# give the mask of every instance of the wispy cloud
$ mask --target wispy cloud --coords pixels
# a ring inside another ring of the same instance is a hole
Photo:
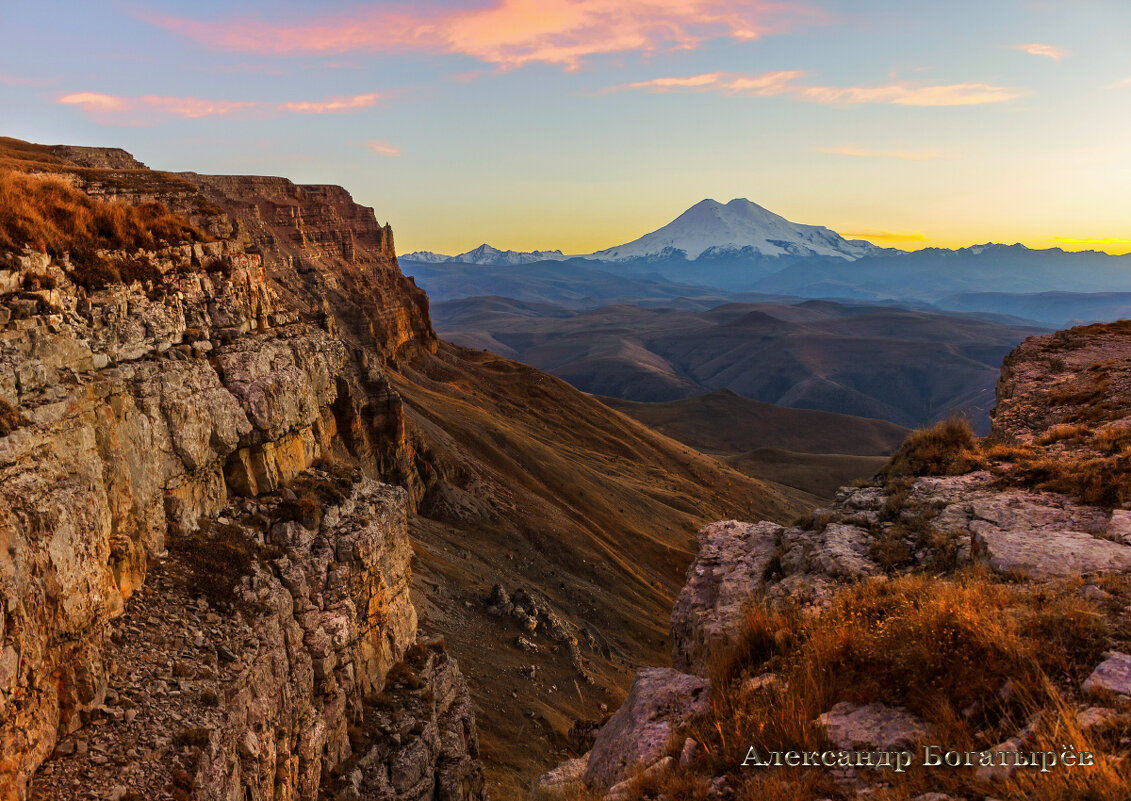
[[[913,151],[893,150],[879,150],[859,147],[850,144],[833,147],[820,147],[815,149],[819,152],[852,157],[867,158],[882,158],[917,161],[921,161],[948,158],[946,154],[936,150]]]
[[[1131,76],[1128,76],[1111,84],[1109,88],[1119,88],[1124,87],[1131,86]]]
[[[726,94],[762,96],[788,95],[810,102],[839,105],[871,103],[917,106],[959,106],[1003,102],[1025,95],[1024,90],[981,83],[967,83],[926,85],[907,82],[898,82],[875,86],[859,86],[837,87],[797,83],[806,73],[794,70],[754,74],[717,72],[677,78],[660,78],[611,87],[604,91],[645,90],[655,92],[686,91],[713,92]]]
[[[397,157],[401,155],[399,148],[382,140],[368,140],[360,144],[368,150],[378,155],[388,157]]]
[[[56,101],[62,104],[76,105],[91,113],[122,111],[129,107],[129,102],[126,98],[99,93],[89,92],[78,92],[61,96]]]
[[[382,96],[378,93],[369,93],[348,97],[336,97],[321,101],[288,102],[280,105],[280,110],[288,112],[316,114],[337,113],[351,111],[374,106]]]
[[[874,242],[907,242],[926,241],[927,237],[919,232],[907,232],[903,233],[897,232],[870,230],[862,230],[864,231],[840,232],[845,238],[850,238],[863,239]]]
[[[267,55],[327,55],[358,51],[395,52],[417,51],[466,55],[505,68],[540,62],[576,68],[587,58],[595,55],[693,48],[710,39],[752,40],[800,24],[825,21],[824,13],[794,0],[496,0],[473,8],[455,8],[434,4],[409,4],[379,9],[360,7],[348,12],[280,23],[245,16],[210,22],[156,13],[142,14],[142,19],[195,40],[204,46]]]
[[[606,88],[605,93],[629,90],[644,90],[659,93],[677,91],[710,91],[735,94],[774,95],[791,90],[791,82],[805,75],[802,70],[769,72],[758,74],[750,74],[719,72],[707,73],[684,77],[668,77],[630,83]]]
[[[1048,44],[1034,43],[1027,43],[1007,46],[1011,49],[1019,50],[1034,56],[1046,57],[1054,60],[1059,61],[1069,54],[1066,50],[1058,46]]]
[[[39,88],[53,85],[57,83],[56,79],[29,78],[8,74],[0,73],[0,84],[9,86],[28,87],[34,87]]]
[[[318,101],[296,101],[280,103],[269,103],[254,101],[217,100],[193,97],[173,97],[153,95],[130,97],[91,92],[77,92],[60,96],[56,99],[58,103],[78,107],[102,124],[133,126],[154,124],[168,118],[193,119],[207,117],[245,115],[255,114],[268,116],[280,113],[324,114],[350,112],[373,106],[385,96],[380,93],[370,93],[347,97],[339,97]]]

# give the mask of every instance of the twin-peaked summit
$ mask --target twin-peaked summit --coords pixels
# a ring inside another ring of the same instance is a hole
[[[620,260],[682,253],[689,260],[732,252],[757,253],[764,256],[827,256],[851,259],[873,254],[882,250],[866,242],[847,240],[827,227],[794,223],[746,199],[736,198],[725,204],[709,198],[697,203],[670,223],[631,242],[593,253],[592,258],[607,260]]]
[[[817,256],[851,260],[885,251],[864,241],[848,240],[829,228],[795,223],[746,199],[736,198],[725,204],[712,199],[700,201],[666,225],[633,241],[579,257],[603,261],[620,261],[681,256],[690,261],[703,257],[738,255],[771,257],[784,256],[802,257]],[[452,262],[499,266],[506,266],[568,258],[559,251],[536,251],[530,252],[500,251],[485,244],[473,250],[452,257],[422,251],[403,255],[404,260],[429,263]]]

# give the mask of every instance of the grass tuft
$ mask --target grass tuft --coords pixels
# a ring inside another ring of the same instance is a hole
[[[890,479],[900,476],[933,476],[960,475],[981,466],[981,461],[976,451],[976,439],[969,420],[962,417],[952,416],[929,427],[911,432],[896,452],[881,474]]]

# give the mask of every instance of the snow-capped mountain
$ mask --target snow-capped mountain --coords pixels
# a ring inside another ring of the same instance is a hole
[[[693,206],[667,225],[632,242],[593,253],[588,258],[613,261],[684,254],[688,260],[730,254],[772,256],[825,256],[853,260],[861,257],[890,251],[860,240],[847,240],[826,227],[794,223],[746,199],[734,199],[725,204],[707,198]]]
[[[510,250],[503,251],[486,244],[482,244],[475,249],[453,256],[423,251],[412,252],[401,255],[399,259],[423,263],[458,263],[497,266],[513,266],[543,261],[558,261],[569,258],[559,250],[523,252]]]
[[[848,240],[826,227],[794,223],[746,199],[735,199],[725,204],[708,199],[697,203],[667,225],[634,241],[587,255],[586,259],[615,262],[672,257],[690,260],[734,257],[742,260],[784,256],[797,257],[829,257],[851,261],[866,256],[902,253],[889,248],[881,248],[862,240]],[[428,264],[457,263],[491,266],[514,266],[543,261],[561,261],[571,257],[558,250],[524,252],[498,249],[483,243],[475,249],[453,256],[424,251],[402,254],[402,260]]]

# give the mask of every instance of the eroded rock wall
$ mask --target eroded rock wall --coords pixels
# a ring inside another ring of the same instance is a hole
[[[147,263],[149,279],[85,292],[68,280],[76,266],[25,253],[16,270],[0,271],[0,394],[6,434],[0,440],[0,798],[24,798],[34,773],[59,743],[105,715],[108,686],[116,699],[117,661],[106,657],[110,631],[128,640],[138,631],[114,629],[151,568],[177,540],[279,492],[321,459],[352,458],[350,434],[358,436],[356,385],[342,378],[349,352],[328,319],[308,321],[284,304],[268,280],[261,257],[226,241],[135,255]],[[240,668],[213,692],[219,712],[191,737],[193,798],[316,798],[329,771],[354,755],[347,729],[415,638],[415,615],[407,595],[409,572],[404,493],[366,482],[311,523],[274,520],[275,506],[260,504],[248,533],[255,555],[238,594],[254,596],[254,639],[226,647]],[[426,775],[451,748],[432,747],[419,770]],[[134,703],[137,715],[163,700],[151,698]],[[109,757],[99,751],[99,769],[106,773]],[[57,787],[82,788],[78,779]]]

